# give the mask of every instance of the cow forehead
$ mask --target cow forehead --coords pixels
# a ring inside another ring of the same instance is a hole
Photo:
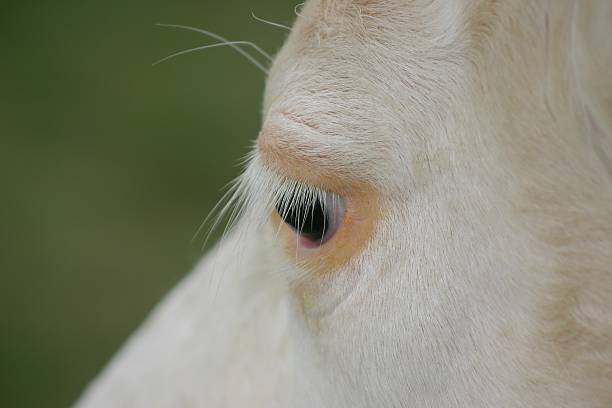
[[[440,44],[447,44],[461,34],[472,38],[479,37],[489,32],[498,19],[498,2],[494,0],[309,0],[299,10],[296,30],[303,40],[314,39],[318,41],[328,38],[330,34],[341,32],[367,36],[379,35],[389,32],[399,38],[407,34],[413,37],[429,38]]]
[[[331,90],[348,102],[347,94],[366,94],[385,89],[378,82],[390,83],[395,79],[403,81],[402,88],[411,91],[421,90],[431,96],[431,83],[436,82],[440,88],[450,89],[443,83],[445,79],[454,79],[447,69],[451,66],[457,67],[464,56],[474,54],[473,49],[481,40],[482,34],[488,32],[494,24],[495,16],[494,8],[487,0],[468,2],[461,0],[411,0],[366,1],[362,0],[310,0],[298,12],[299,17],[287,42],[277,57],[269,78],[265,101],[265,108],[282,94],[308,94],[331,95]],[[418,92],[413,92],[412,97],[418,96]]]
[[[428,120],[439,117],[438,112],[449,111],[442,105],[458,95],[457,85],[465,76],[457,72],[466,65],[461,63],[465,30],[459,28],[465,23],[462,9],[436,2],[316,0],[305,3],[288,41],[278,56],[269,76],[264,107],[264,130],[259,140],[274,148],[281,146],[294,147],[318,157],[329,157],[328,161],[369,179],[388,178],[388,168],[381,168],[380,163],[389,163],[390,167],[402,168],[406,157],[394,157],[398,140],[408,144],[402,155],[411,154],[419,149],[415,140],[432,130]],[[276,118],[285,117],[307,125],[308,131],[297,132],[284,129]],[[405,179],[403,174],[397,178]]]

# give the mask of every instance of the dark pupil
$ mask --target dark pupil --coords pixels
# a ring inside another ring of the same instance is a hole
[[[291,226],[294,230],[304,237],[312,241],[322,241],[328,226],[328,221],[324,210],[318,198],[313,204],[304,202],[298,203],[292,203],[291,209],[284,209],[282,205],[277,206],[277,210],[284,222]]]

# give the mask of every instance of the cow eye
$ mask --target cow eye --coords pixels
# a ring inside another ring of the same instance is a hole
[[[301,199],[292,198],[287,204],[283,203],[277,204],[276,209],[283,222],[293,229],[296,234],[301,238],[302,243],[309,247],[316,247],[322,245],[331,239],[341,224],[344,212],[344,205],[341,199],[337,195],[330,193],[326,193],[319,197],[305,197]]]

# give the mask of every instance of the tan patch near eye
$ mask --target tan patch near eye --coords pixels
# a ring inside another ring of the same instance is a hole
[[[265,162],[277,169],[282,170],[283,175],[291,179],[303,181],[307,184],[314,185],[324,188],[331,187],[323,182],[332,182],[325,179],[325,165],[334,159],[323,151],[317,151],[317,146],[308,142],[300,131],[286,126],[272,125],[266,126],[259,136],[257,144],[258,151]],[[311,128],[306,124],[301,124],[305,128]]]
[[[264,163],[267,163],[269,168],[277,170],[285,177],[326,190],[340,193],[346,190],[353,190],[368,189],[360,178],[359,170],[349,168],[352,162],[346,160],[343,151],[338,149],[330,138],[320,133],[317,124],[288,113],[271,113],[257,140],[257,150]]]

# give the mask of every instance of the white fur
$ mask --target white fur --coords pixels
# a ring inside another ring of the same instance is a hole
[[[287,148],[298,148],[323,170],[363,183],[375,192],[382,214],[368,243],[298,299],[293,288],[295,281],[313,272],[283,252],[275,229],[265,214],[296,187],[311,199],[325,191],[276,173],[256,151],[236,191],[240,217],[231,233],[162,304],[82,398],[81,407],[612,407],[612,194],[609,158],[612,88],[610,79],[612,16],[606,2],[536,1],[387,1],[312,0],[305,5],[289,39],[271,70],[264,106],[264,127],[282,120],[278,113],[288,114],[309,125],[309,129],[296,125],[280,137]],[[597,29],[585,29],[598,13]]]

